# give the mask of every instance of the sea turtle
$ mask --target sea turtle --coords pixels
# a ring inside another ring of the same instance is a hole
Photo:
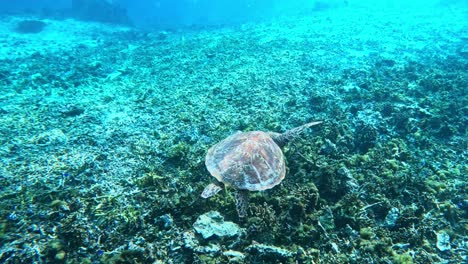
[[[233,187],[236,191],[236,208],[240,217],[245,217],[248,203],[248,191],[257,191],[269,189],[277,185],[284,179],[286,171],[284,156],[281,148],[300,134],[305,129],[323,122],[321,121],[316,121],[294,128],[283,133],[265,132],[261,131],[237,132],[221,141],[210,148],[207,153],[205,163],[207,168],[210,173],[217,180],[206,186],[200,197],[207,198],[215,195],[221,190],[223,185]]]

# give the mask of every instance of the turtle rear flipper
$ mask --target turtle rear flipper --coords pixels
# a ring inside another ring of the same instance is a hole
[[[248,190],[236,190],[235,194],[236,204],[236,209],[240,218],[247,216],[247,212],[249,200],[249,195]]]

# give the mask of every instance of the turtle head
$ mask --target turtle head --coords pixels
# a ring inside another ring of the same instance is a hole
[[[206,186],[201,195],[202,198],[207,198],[211,197],[215,195],[220,191],[222,190],[222,186],[221,188],[220,184],[214,183],[210,183],[210,184]]]
[[[282,147],[299,136],[304,130],[312,126],[314,126],[322,123],[324,121],[314,121],[316,122],[311,122],[295,128],[289,130],[281,134],[279,133],[272,133],[270,134],[272,138],[279,147]]]

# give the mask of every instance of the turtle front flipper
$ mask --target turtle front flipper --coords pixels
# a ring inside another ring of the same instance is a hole
[[[240,218],[247,216],[247,212],[249,199],[249,195],[248,190],[236,190],[235,194],[236,204],[236,209]]]
[[[217,193],[223,189],[219,183],[210,183],[210,184],[206,186],[201,195],[202,198],[208,198],[217,194]]]

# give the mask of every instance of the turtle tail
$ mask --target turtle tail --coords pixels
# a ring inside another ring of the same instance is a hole
[[[273,134],[272,138],[278,146],[282,147],[286,145],[288,143],[293,140],[301,134],[304,130],[305,129],[322,123],[324,121],[314,121],[292,129],[280,134],[278,133]]]

